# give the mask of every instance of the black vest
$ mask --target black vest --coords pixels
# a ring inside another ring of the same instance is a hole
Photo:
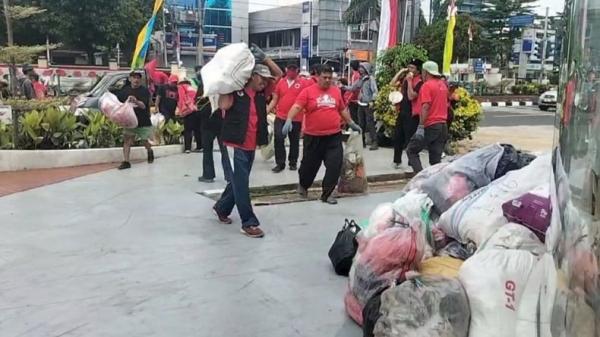
[[[244,143],[248,127],[250,107],[250,98],[243,90],[232,93],[234,98],[232,107],[226,111],[222,124],[221,135],[222,141],[240,145]],[[256,93],[254,100],[258,118],[257,125],[257,146],[268,145],[268,129],[266,105],[266,99],[263,93]]]

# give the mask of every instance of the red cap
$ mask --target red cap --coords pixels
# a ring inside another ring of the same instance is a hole
[[[169,83],[177,83],[179,80],[178,76],[173,74],[169,76]]]

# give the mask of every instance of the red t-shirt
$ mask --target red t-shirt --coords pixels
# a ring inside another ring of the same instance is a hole
[[[282,78],[278,83],[275,89],[274,93],[278,95],[279,99],[277,106],[276,116],[281,119],[286,120],[289,112],[294,104],[297,98],[304,88],[313,84],[309,82],[300,78],[296,78],[292,83],[291,86],[288,86],[288,82],[286,78]],[[303,118],[303,113],[299,113],[292,119],[296,122],[302,122]]]
[[[321,89],[317,83],[308,87],[301,92],[296,101],[297,104],[305,109],[304,133],[313,136],[321,136],[332,135],[341,132],[341,117],[340,112],[344,110],[346,106],[342,97],[340,89],[332,86],[327,89]]]
[[[422,104],[419,99],[421,95],[417,95],[417,98],[416,98],[411,101],[412,111],[412,115],[415,116],[420,114],[421,110]],[[410,84],[412,86],[413,90],[418,91],[417,86],[422,80],[420,75],[415,75],[412,80]]]
[[[255,103],[255,98],[256,92],[249,88],[243,89],[250,99],[250,108],[248,120],[248,125],[245,140],[243,144],[236,144],[225,142],[224,141],[225,145],[239,148],[248,151],[252,151],[256,150],[257,144],[258,120],[258,116]]]
[[[422,105],[426,104],[430,104],[429,114],[423,126],[428,127],[435,124],[446,123],[448,115],[448,88],[442,79],[433,78],[425,81],[419,93],[419,99]]]
[[[360,72],[357,71],[353,71],[352,73],[351,82],[350,84],[352,85],[360,80],[361,77]],[[356,90],[356,91],[351,92],[351,95],[349,99],[349,102],[358,102],[358,101],[360,90]]]

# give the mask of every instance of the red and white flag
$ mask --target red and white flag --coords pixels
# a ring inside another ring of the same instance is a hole
[[[399,0],[382,0],[378,39],[378,43],[377,50],[380,51],[390,48],[396,45],[398,33],[398,4]]]

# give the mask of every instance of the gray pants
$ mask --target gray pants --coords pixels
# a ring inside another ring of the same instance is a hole
[[[358,120],[357,122],[363,130],[363,144],[367,144],[365,137],[368,132],[369,136],[370,144],[372,146],[377,146],[377,139],[375,118],[374,114],[374,110],[369,107],[370,106],[365,106],[359,105],[358,112]]]
[[[434,165],[440,163],[445,144],[448,138],[448,128],[445,122],[439,124],[435,124],[425,128],[425,135],[423,139],[418,139],[414,136],[410,141],[407,148],[407,153],[409,160],[409,164],[413,169],[415,173],[421,172],[423,168],[421,163],[419,154],[422,150],[427,149],[429,154],[429,164]]]

